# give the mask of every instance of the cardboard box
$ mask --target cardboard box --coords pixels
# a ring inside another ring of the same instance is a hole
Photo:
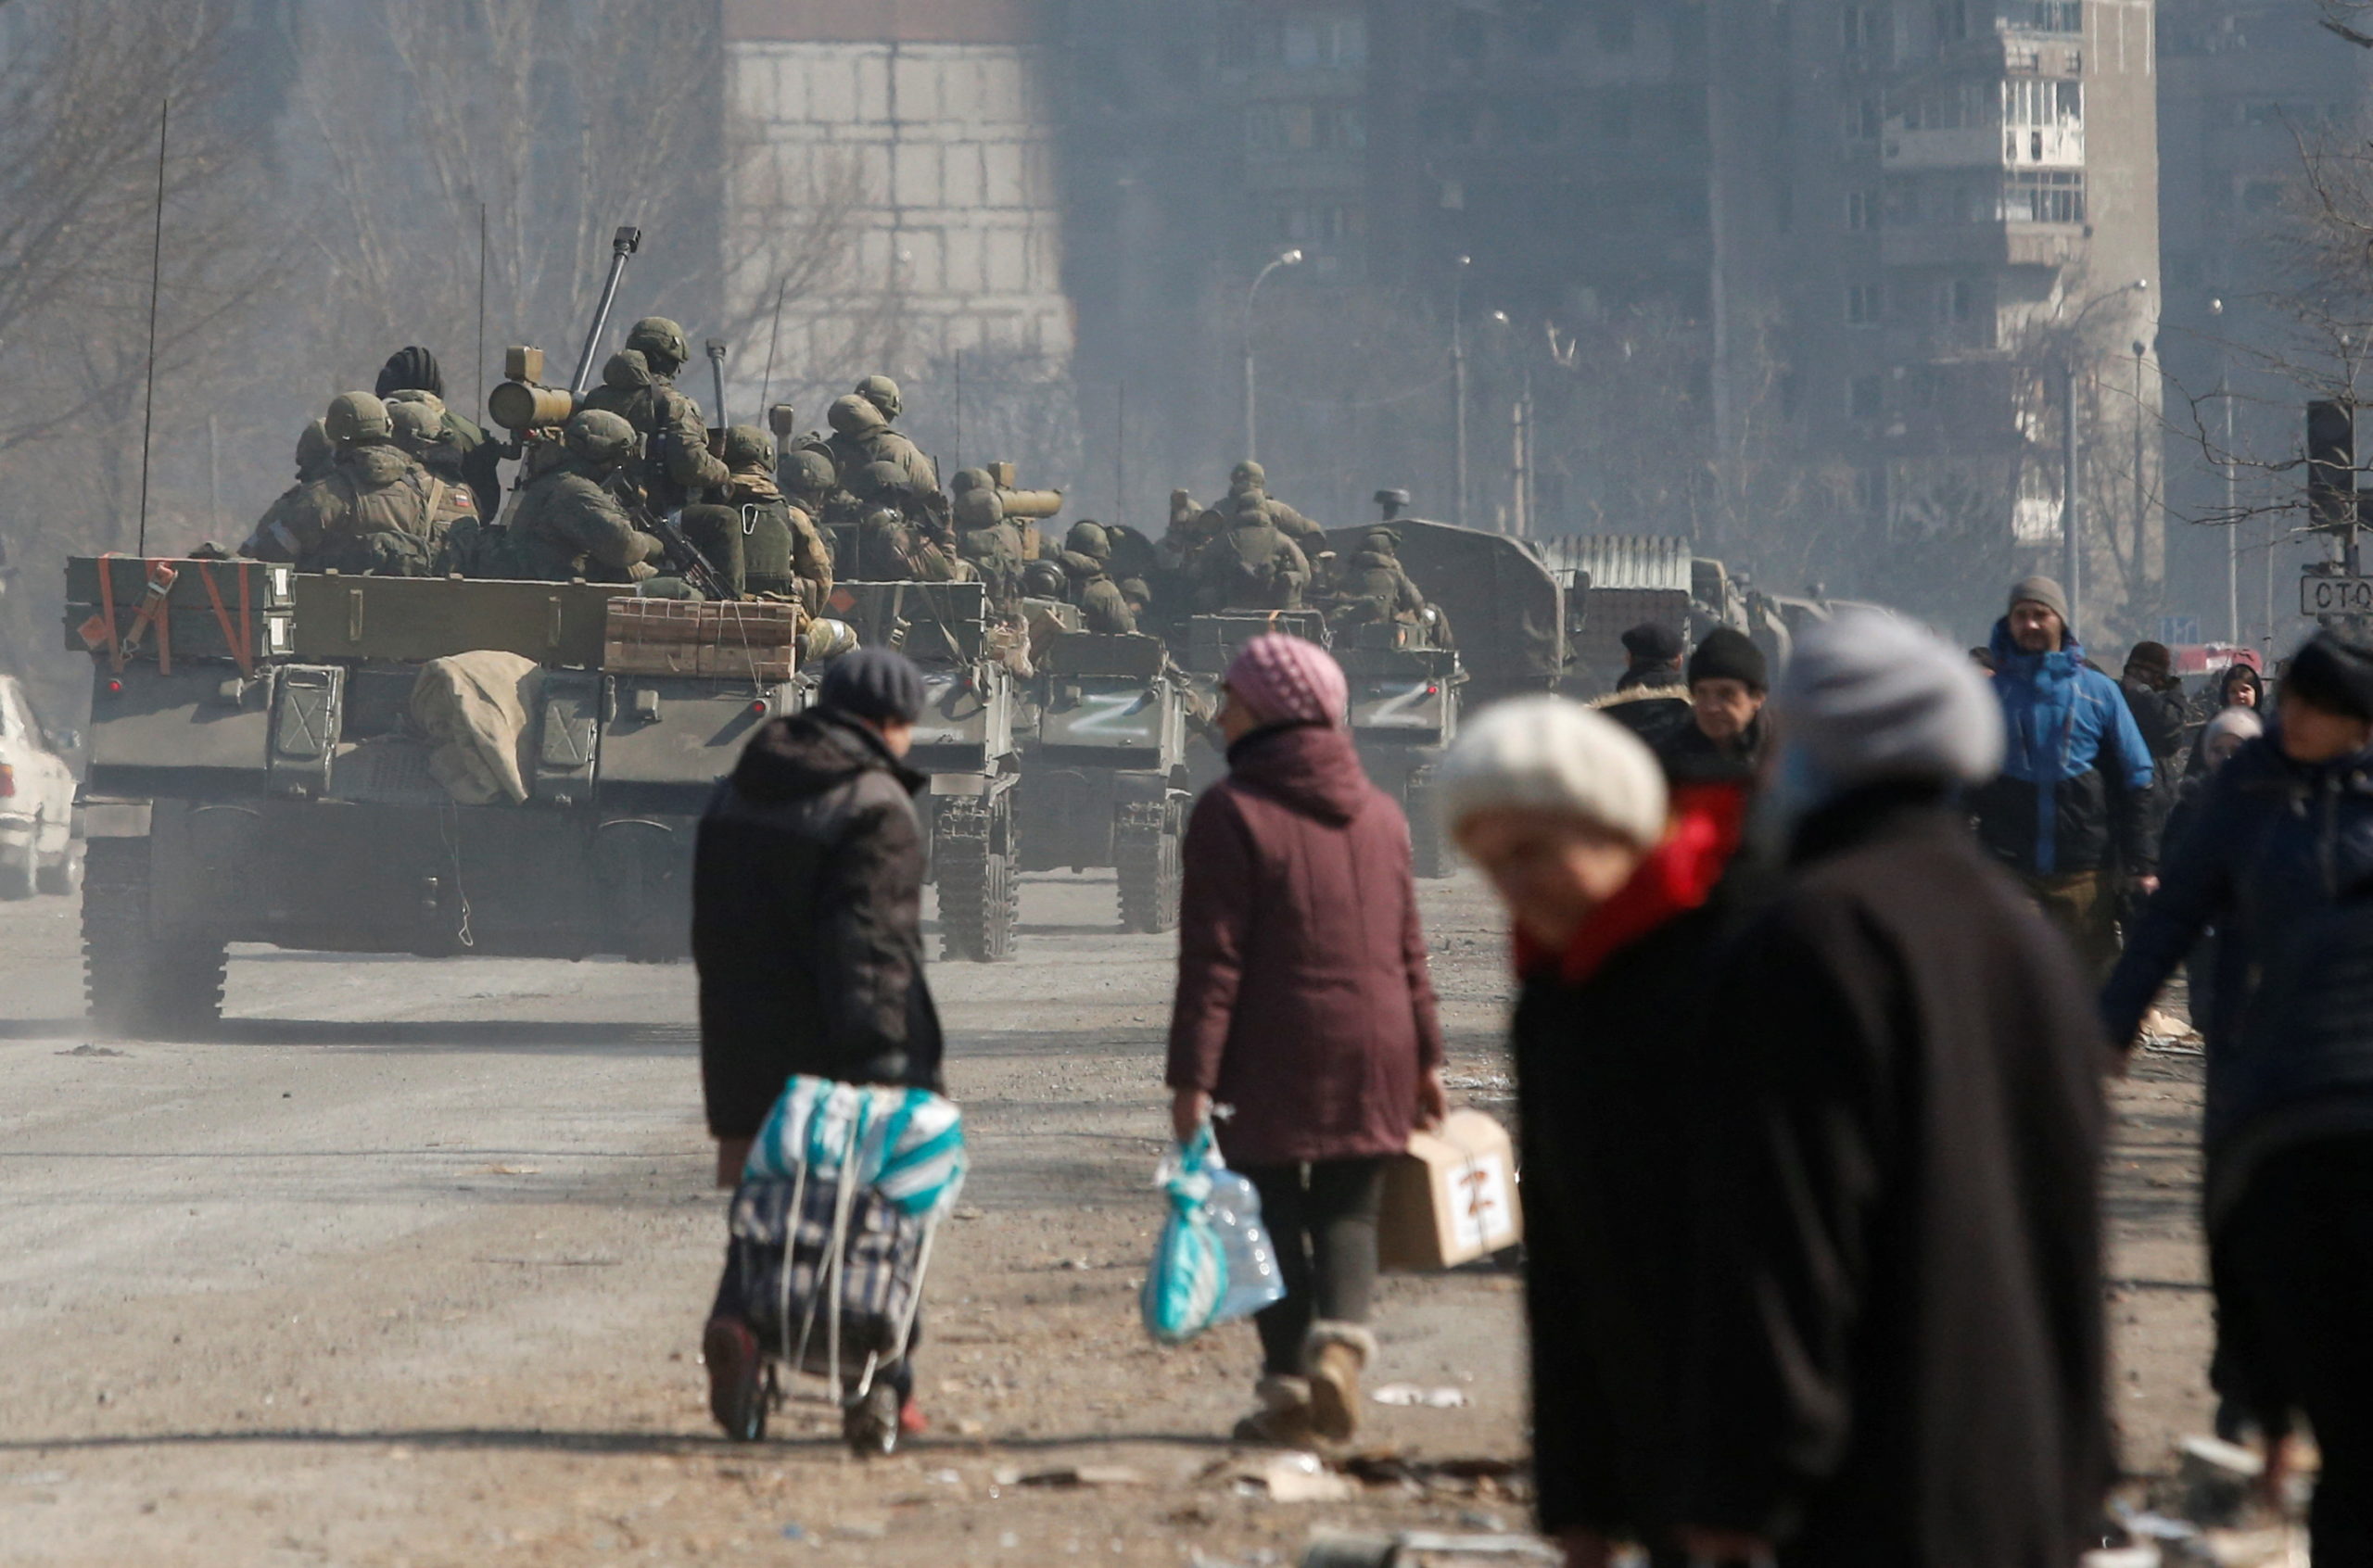
[[[1439,1133],[1413,1132],[1406,1153],[1388,1166],[1379,1225],[1379,1262],[1387,1270],[1424,1271],[1449,1269],[1514,1246],[1523,1238],[1514,1148],[1510,1135],[1487,1115],[1470,1108],[1452,1111]]]

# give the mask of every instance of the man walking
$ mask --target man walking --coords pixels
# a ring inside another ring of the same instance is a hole
[[[1991,641],[1998,667],[1991,686],[2006,729],[2006,750],[2000,777],[1972,798],[1981,841],[1989,853],[2017,874],[2043,910],[2069,935],[2089,973],[2098,979],[2116,958],[2117,879],[2122,872],[2145,894],[2155,888],[2149,833],[2155,765],[2117,683],[2087,663],[2069,619],[2065,595],[2054,580],[2036,575],[2015,585]]]
[[[1711,1561],[1932,1568],[2027,1568],[2076,1562],[2113,1474],[2105,1415],[2097,1180],[2104,1132],[2100,1032],[2078,971],[2019,893],[1971,844],[1954,791],[1990,777],[2003,755],[1999,709],[1965,657],[1907,624],[1865,611],[1816,629],[1801,641],[1772,701],[1783,754],[1768,799],[1792,827],[1785,882],[1711,975],[1694,1084],[1695,1288],[1681,1367],[1679,1513],[1692,1555]]]
[[[692,943],[699,981],[703,1072],[708,1126],[718,1145],[717,1184],[736,1186],[754,1139],[791,1076],[941,1091],[942,1028],[924,975],[919,917],[924,847],[912,797],[925,780],[902,765],[925,701],[920,672],[898,652],[867,648],[840,658],[823,678],[815,707],[761,727],[701,821],[696,854]],[[736,1256],[731,1251],[704,1338],[713,1412],[730,1434],[745,1431],[748,1405],[761,1397],[758,1343],[742,1309]],[[899,1390],[902,1429],[915,1429],[910,1369],[903,1362],[883,1372]]]

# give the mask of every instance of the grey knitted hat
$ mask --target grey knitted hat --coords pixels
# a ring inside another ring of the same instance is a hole
[[[862,718],[913,723],[920,716],[926,699],[921,675],[916,665],[895,651],[864,647],[844,656],[832,663],[818,689],[817,707],[844,713]]]
[[[1974,784],[1996,776],[2003,761],[2004,731],[2000,707],[1986,679],[1963,654],[1910,623],[1878,611],[1846,611],[1799,639],[1770,702],[1784,746],[1799,750],[1834,789],[1894,781]]]
[[[2035,602],[2051,610],[2065,626],[2069,620],[2069,609],[2065,592],[2055,579],[2043,575],[2035,575],[2021,580],[2012,587],[2006,608],[2013,608],[2021,602]]]

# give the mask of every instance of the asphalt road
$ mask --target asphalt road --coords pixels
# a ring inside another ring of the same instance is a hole
[[[1278,1503],[1229,1470],[1225,1428],[1245,1405],[1255,1360],[1248,1328],[1161,1352],[1137,1329],[1134,1296],[1159,1210],[1148,1182],[1163,1123],[1159,1077],[1173,942],[1116,932],[1109,877],[1031,879],[1018,962],[933,968],[952,1034],[951,1085],[971,1121],[976,1174],[934,1268],[920,1387],[934,1430],[894,1461],[860,1465],[841,1453],[829,1410],[794,1408],[762,1448],[732,1448],[711,1435],[696,1346],[723,1239],[700,1114],[688,967],[235,954],[223,1037],[199,1043],[95,1044],[82,1026],[71,901],[0,907],[0,1564],[552,1564],[719,1562],[1291,1562],[1313,1525],[1521,1523],[1525,1510],[1488,1481],[1367,1487],[1348,1499]],[[2171,1437],[2204,1425],[2205,1308],[2191,1219],[2196,1063],[2158,1057],[2126,1084],[2112,1184],[2120,1412],[2136,1468],[2162,1469]],[[1388,1282],[1374,1379],[1459,1392],[1459,1408],[1370,1409],[1370,1442],[1420,1461],[1521,1455],[1520,1320],[1510,1277],[1468,1273]],[[1424,892],[1462,1096],[1505,1115],[1504,943],[1489,900],[1465,879]],[[1059,1488],[1019,1478],[1085,1464],[1122,1467],[1095,1485]]]

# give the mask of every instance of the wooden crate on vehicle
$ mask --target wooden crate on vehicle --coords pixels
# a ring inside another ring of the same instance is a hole
[[[611,602],[604,626],[603,667],[607,673],[699,677],[771,682],[790,679],[800,628],[797,606],[771,601],[699,601],[621,598]]]

